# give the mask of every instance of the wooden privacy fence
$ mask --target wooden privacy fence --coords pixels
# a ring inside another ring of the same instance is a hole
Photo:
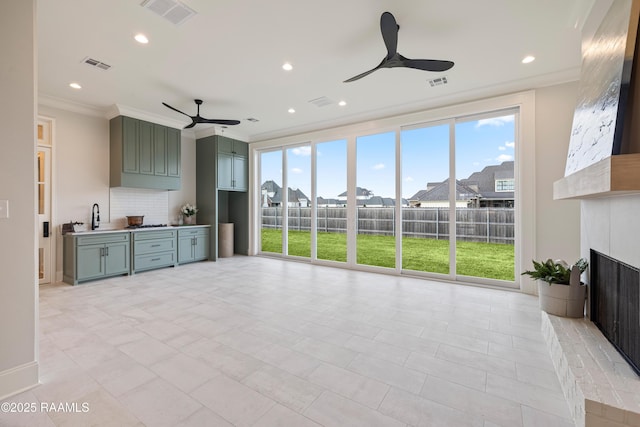
[[[514,223],[515,213],[513,208],[456,208],[456,235],[458,240],[514,244]],[[402,208],[402,232],[404,237],[444,239],[449,239],[449,208],[425,208]],[[395,235],[395,209],[391,207],[358,207],[357,212],[357,234]],[[317,211],[317,232],[327,232],[346,233],[347,225],[347,207],[320,207]],[[288,211],[288,230],[311,231],[311,207],[290,207]],[[262,228],[282,229],[283,209],[278,207],[262,208]]]

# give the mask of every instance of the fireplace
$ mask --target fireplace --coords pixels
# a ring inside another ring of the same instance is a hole
[[[590,253],[591,276],[590,281],[590,315],[591,319],[604,335],[632,367],[639,376],[640,374],[640,270],[592,249]]]

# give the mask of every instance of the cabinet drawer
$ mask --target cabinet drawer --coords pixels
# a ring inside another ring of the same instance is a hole
[[[100,244],[110,243],[125,242],[129,241],[129,232],[124,232],[122,233],[109,233],[94,235],[77,237],[77,245],[79,246],[83,245]]]
[[[178,235],[180,238],[185,237],[190,237],[205,236],[209,235],[209,228],[194,228],[192,229],[183,229],[179,230],[179,234]]]
[[[160,253],[155,254],[143,255],[136,255],[134,258],[134,270],[137,271],[145,270],[163,267],[173,265],[175,265],[176,261],[176,251]]]
[[[176,246],[175,243],[176,241],[174,237],[170,239],[159,239],[138,241],[134,242],[134,255],[148,254],[152,253],[170,251],[175,250]]]
[[[135,242],[140,241],[156,239],[170,239],[176,237],[176,230],[160,230],[158,231],[140,231],[132,232],[133,238]]]

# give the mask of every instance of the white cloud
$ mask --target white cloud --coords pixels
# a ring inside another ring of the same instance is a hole
[[[486,125],[499,127],[505,125],[506,123],[510,123],[514,121],[514,115],[509,116],[497,117],[486,119],[482,119],[478,121],[475,127],[478,128]]]
[[[414,180],[411,176],[407,176],[409,177],[406,177],[404,181],[407,182],[413,182]]]
[[[507,148],[503,146],[499,146],[498,149],[500,151],[505,151],[506,149]]]
[[[508,161],[512,161],[514,156],[506,154],[502,154],[496,158],[496,160],[501,162]]]
[[[385,165],[382,163],[380,163],[375,165],[371,168],[375,170],[380,170],[385,168]]]
[[[300,174],[304,171],[303,170],[299,168],[295,168],[295,167],[291,169],[292,174],[293,173]]]
[[[506,143],[505,141],[505,146],[509,148],[514,148],[515,146],[515,142],[511,142],[507,141]]]
[[[302,147],[298,147],[291,150],[293,154],[300,156],[310,156],[311,154],[311,147],[309,146],[304,146]]]

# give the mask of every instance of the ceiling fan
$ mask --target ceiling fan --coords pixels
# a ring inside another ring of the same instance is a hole
[[[428,71],[439,72],[446,71],[454,66],[454,62],[445,60],[417,59],[410,59],[403,56],[397,52],[398,32],[399,28],[393,15],[389,12],[384,12],[381,16],[380,21],[381,33],[388,52],[386,56],[379,65],[370,70],[344,81],[345,83],[354,81],[366,76],[379,69],[384,68],[405,67]]]
[[[200,116],[199,109],[203,101],[199,99],[194,100],[197,106],[197,113],[195,116],[191,116],[163,102],[162,104],[167,107],[192,119],[192,124],[187,125],[184,129],[192,128],[197,124],[211,124],[232,125],[236,125],[241,122],[238,120],[211,119],[207,119]]]

